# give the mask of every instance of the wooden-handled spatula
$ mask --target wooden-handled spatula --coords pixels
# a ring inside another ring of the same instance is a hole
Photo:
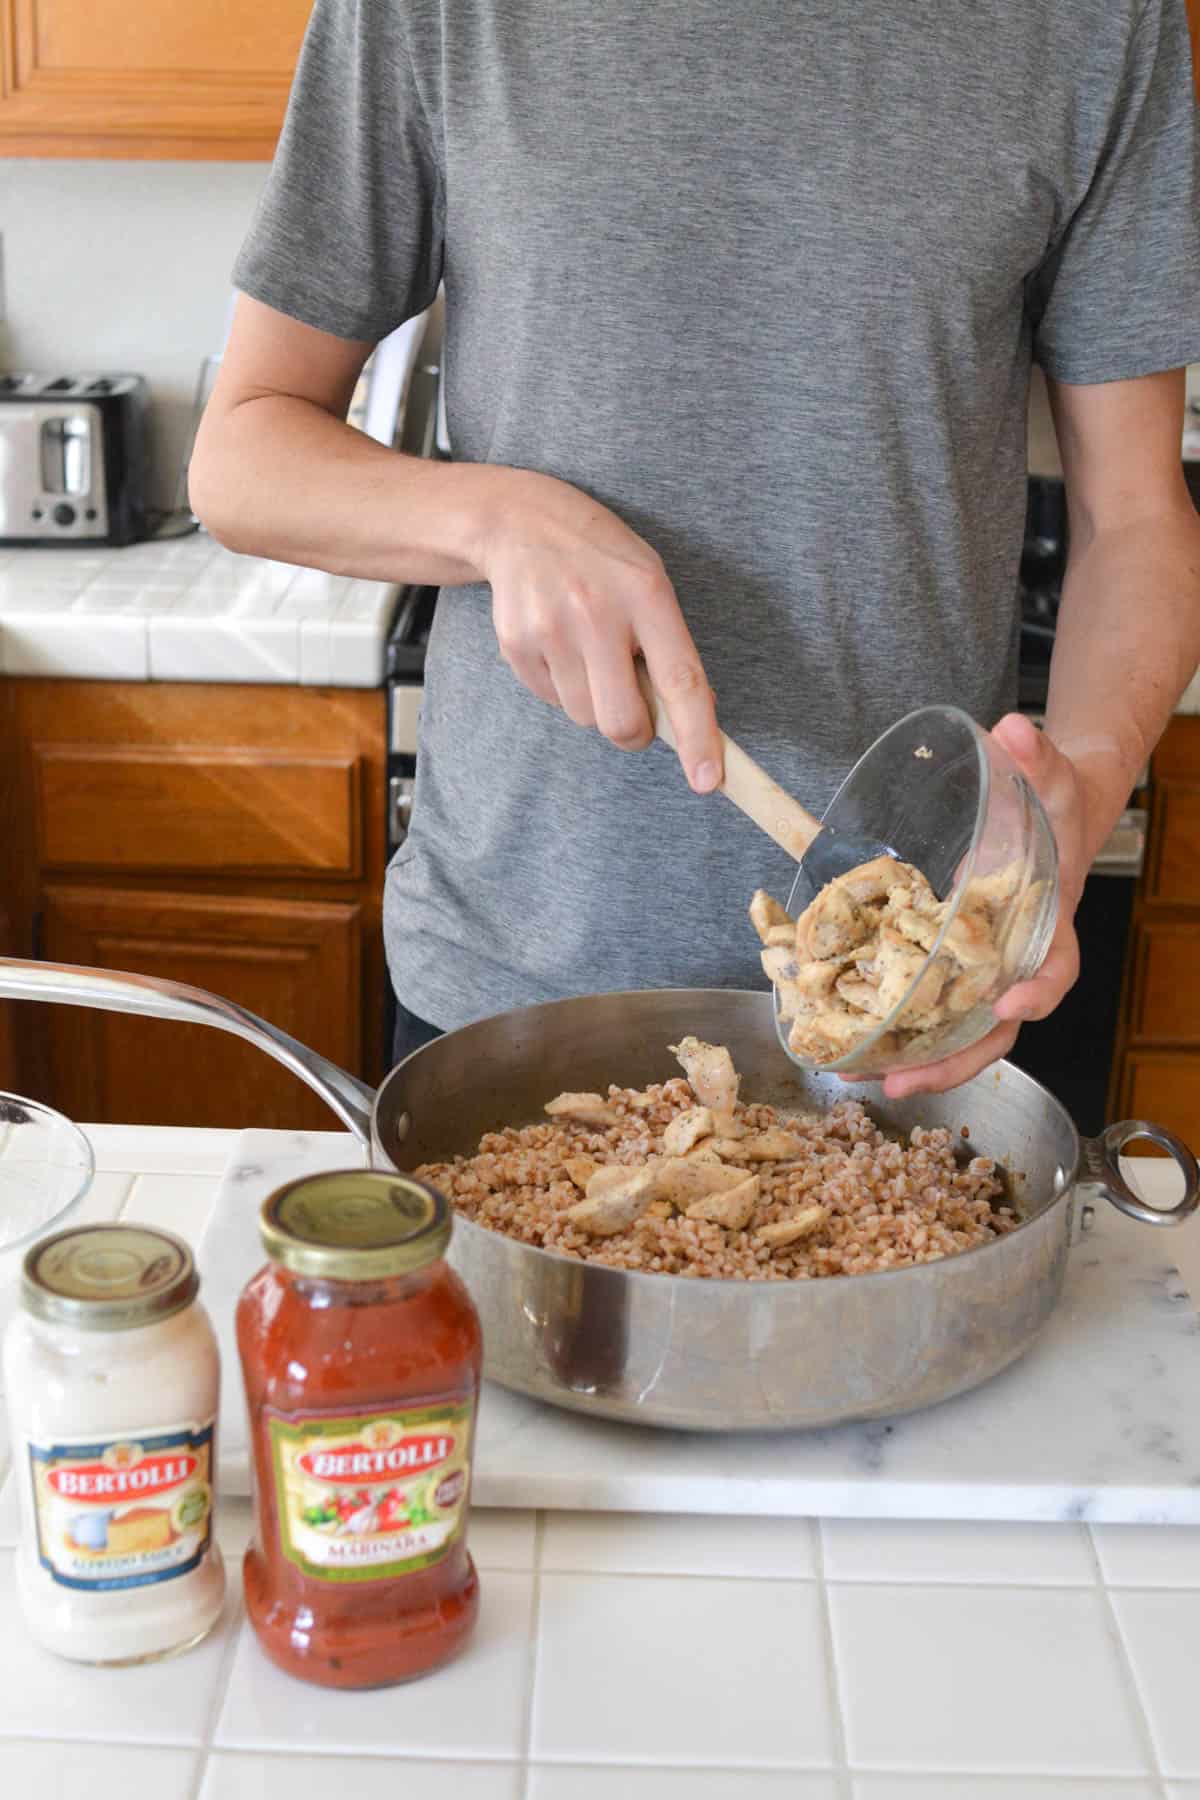
[[[777,844],[802,864],[816,891],[849,870],[882,856],[896,857],[896,851],[879,840],[831,831],[794,799],[737,744],[722,731],[724,777],[718,789]],[[673,749],[678,749],[663,702],[653,687],[643,661],[636,661],[639,682],[658,739]]]

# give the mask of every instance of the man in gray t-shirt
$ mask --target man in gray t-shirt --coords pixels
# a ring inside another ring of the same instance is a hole
[[[556,995],[638,986],[764,985],[745,906],[756,885],[787,893],[789,861],[721,798],[715,718],[809,808],[821,810],[852,762],[895,718],[920,703],[954,702],[991,727],[1013,703],[1030,361],[1047,371],[1066,473],[1074,537],[1044,738],[1010,716],[997,729],[1046,799],[1061,845],[1066,915],[1041,976],[1005,998],[986,1044],[931,1070],[890,1077],[891,1094],[961,1081],[1011,1045],[1018,1019],[1050,1012],[1076,973],[1071,915],[1085,874],[1200,655],[1200,527],[1180,475],[1181,366],[1200,355],[1200,165],[1184,0],[1019,0],[1018,4],[875,9],[838,0],[728,5],[699,0],[316,0],[278,153],[234,276],[243,297],[193,463],[193,504],[233,547],[353,574],[442,585],[427,667],[413,831],[389,870],[385,914],[391,972],[402,1005],[439,1028]],[[376,341],[429,304],[444,282],[451,464],[420,463],[375,445],[342,422],[357,373]],[[685,773],[651,738],[632,662],[639,648],[668,703]]]

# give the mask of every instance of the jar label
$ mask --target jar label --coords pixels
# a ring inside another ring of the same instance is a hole
[[[123,1437],[28,1444],[39,1561],[56,1582],[71,1589],[110,1590],[138,1587],[178,1577],[196,1568],[210,1548],[213,1504],[212,1470],[214,1420],[163,1431],[159,1428],[127,1432]]]
[[[442,1559],[462,1534],[468,1494],[473,1403],[469,1400],[364,1414],[330,1413],[287,1415],[265,1409],[274,1474],[274,1494],[282,1553],[309,1577],[327,1581],[358,1581],[388,1578],[426,1568]]]

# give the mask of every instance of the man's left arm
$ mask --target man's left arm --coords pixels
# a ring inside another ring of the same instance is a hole
[[[1070,546],[1052,661],[1044,733],[1015,713],[1001,720],[994,733],[1029,776],[1049,814],[1060,848],[1061,914],[1054,942],[1036,978],[1010,990],[996,1004],[997,1027],[977,1045],[943,1062],[894,1074],[884,1084],[889,1098],[954,1087],[1009,1052],[1022,1021],[1047,1017],[1075,982],[1080,957],[1072,921],[1090,865],[1111,831],[1200,659],[1200,520],[1183,477],[1181,459],[1184,377],[1177,371],[1094,385],[1048,384],[1066,482]]]

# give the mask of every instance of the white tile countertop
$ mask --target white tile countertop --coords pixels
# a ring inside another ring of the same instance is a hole
[[[690,1516],[475,1509],[470,1530],[484,1601],[478,1634],[458,1663],[410,1686],[359,1694],[325,1692],[290,1680],[263,1659],[242,1615],[237,1562],[249,1530],[249,1503],[223,1501],[217,1518],[231,1578],[223,1623],[198,1650],[144,1669],[98,1670],[55,1660],[28,1643],[12,1595],[15,1512],[10,1487],[0,1499],[0,1794],[63,1793],[85,1783],[91,1800],[154,1792],[157,1800],[322,1800],[338,1782],[365,1800],[419,1791],[425,1800],[1200,1800],[1200,1714],[1192,1692],[1200,1627],[1200,1529]],[[237,1133],[91,1127],[99,1175],[78,1216],[86,1221],[130,1217],[201,1237]],[[0,1313],[8,1312],[19,1250],[0,1254]]]
[[[399,590],[390,583],[351,579],[230,552],[202,532],[181,538],[114,547],[0,549],[0,675],[126,680],[248,682],[375,688],[384,677],[384,647]]]

